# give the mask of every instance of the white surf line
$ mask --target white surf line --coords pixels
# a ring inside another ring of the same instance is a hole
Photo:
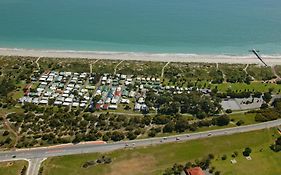
[[[163,67],[161,73],[161,77],[163,78],[164,77],[164,73],[165,69],[170,63],[171,62],[167,62]]]
[[[125,61],[123,60],[121,61],[115,66],[114,71],[114,75],[115,75],[117,71],[117,67]]]

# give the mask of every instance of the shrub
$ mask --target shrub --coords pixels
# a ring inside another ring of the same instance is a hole
[[[5,136],[9,135],[9,131],[7,131],[5,130],[2,135]]]
[[[245,157],[250,156],[251,152],[252,152],[251,148],[247,147],[246,149],[245,147],[245,151],[244,149],[243,154]]]
[[[222,160],[226,160],[227,159],[227,155],[224,154],[221,158]]]
[[[238,126],[240,126],[244,124],[245,122],[243,120],[239,120],[236,124]]]
[[[273,151],[278,152],[280,152],[281,150],[281,136],[274,142],[276,143],[270,146],[270,147]]]
[[[227,113],[229,114],[233,112],[232,111],[231,109],[227,109],[226,112]]]

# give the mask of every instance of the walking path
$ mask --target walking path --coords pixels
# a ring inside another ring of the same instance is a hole
[[[249,64],[246,64],[246,66],[243,70],[247,73],[245,74],[249,74],[247,72],[247,67],[248,69]]]
[[[276,73],[275,66],[271,66],[272,71],[275,76],[277,77],[276,80],[280,80],[281,79],[279,75]]]
[[[41,57],[38,57],[35,62],[37,66],[38,69],[40,69],[40,66],[38,62],[39,61]]]
[[[92,73],[92,64],[90,64],[90,73]]]
[[[94,72],[92,71],[93,67],[93,65],[99,61],[101,59],[98,59],[96,60],[92,63],[90,65],[90,73]]]
[[[163,67],[161,72],[161,76],[163,79],[164,75],[165,69],[170,63],[171,62],[167,62]]]
[[[10,132],[12,132],[15,137],[15,142],[13,146],[13,148],[15,148],[18,142],[19,138],[18,133],[10,126],[10,122],[8,121],[6,117],[8,114],[7,114],[3,116],[3,123]]]
[[[250,76],[252,80],[254,80],[256,79],[252,76],[248,74],[247,69],[249,66],[249,64],[246,64],[246,67],[243,69],[246,74]]]
[[[116,74],[118,66],[124,62],[124,60],[121,61],[115,66],[114,71],[114,76]]]

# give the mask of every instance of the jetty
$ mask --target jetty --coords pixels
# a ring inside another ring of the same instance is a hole
[[[256,51],[255,49],[252,49],[251,52],[253,52],[260,61],[267,67],[269,65],[266,64],[258,53],[260,51]]]

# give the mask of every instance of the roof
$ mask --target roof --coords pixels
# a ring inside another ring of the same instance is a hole
[[[95,108],[99,110],[100,109],[102,105],[100,104],[96,104]]]
[[[190,168],[185,170],[186,175],[205,175],[205,174],[201,168],[199,167],[193,167],[195,168]]]

